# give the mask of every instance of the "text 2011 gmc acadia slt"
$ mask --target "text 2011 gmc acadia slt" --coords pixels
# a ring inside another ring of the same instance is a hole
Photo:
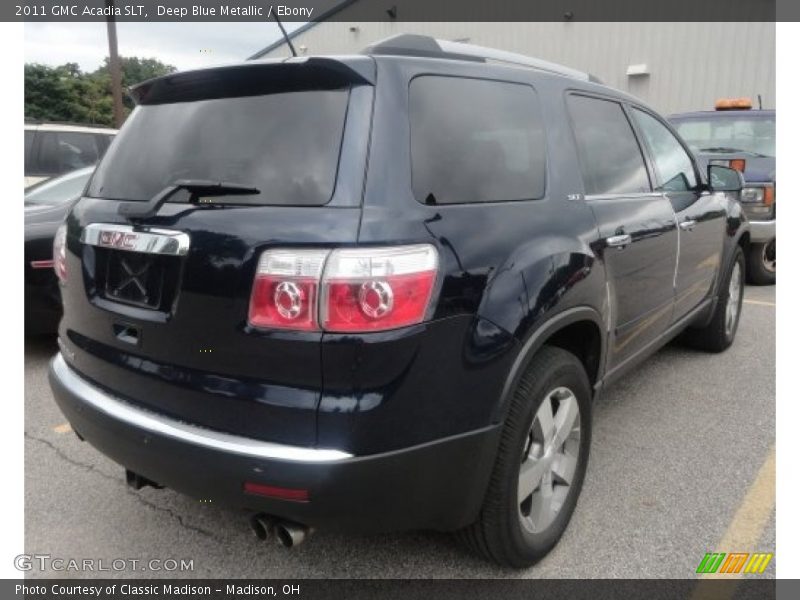
[[[250,509],[255,533],[293,545],[314,526],[373,532],[423,527],[458,532],[473,549],[501,564],[522,567],[536,562],[556,544],[573,513],[588,463],[592,402],[604,387],[678,334],[709,351],[723,351],[733,342],[740,315],[748,225],[737,199],[742,182],[739,172],[714,164],[701,173],[686,146],[661,117],[636,99],[602,85],[591,76],[532,58],[405,34],[373,45],[361,55],[258,61],[168,75],[133,88],[137,105],[56,237],[54,255],[65,307],[50,378],[56,400],[77,434],[124,467],[131,486],[162,485],[205,500]]]

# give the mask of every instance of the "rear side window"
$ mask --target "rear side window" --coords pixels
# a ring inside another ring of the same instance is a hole
[[[659,190],[678,192],[690,190],[696,188],[698,182],[691,159],[684,148],[669,129],[652,116],[638,109],[634,109],[633,112],[635,120],[638,124],[650,149],[661,184]]]
[[[50,175],[58,174],[60,169],[60,163],[58,151],[58,145],[57,134],[54,132],[40,132],[39,137],[40,141],[39,156],[37,164],[37,172]]]
[[[24,151],[25,173],[27,175],[31,169],[31,155],[35,133],[33,130],[25,130],[24,137]]]
[[[99,160],[101,153],[96,136],[93,134],[73,132],[58,132],[59,151],[61,166],[64,171],[69,171],[95,164]]]
[[[108,148],[114,136],[103,134],[96,135],[96,140],[100,155],[100,158],[102,158],[108,149]]]
[[[137,106],[100,164],[88,190],[89,196],[125,200],[148,200],[166,187],[184,179],[199,179],[235,183],[257,188],[260,194],[225,196],[215,199],[216,203],[287,205],[322,205],[332,197],[336,176],[349,94],[348,88],[330,90],[312,90]]]
[[[580,163],[586,194],[617,194],[650,192],[650,185],[643,156],[635,137],[633,130],[620,104],[616,102],[571,94],[568,98],[568,107],[573,124],[578,150]]]
[[[533,89],[525,85],[454,77],[423,76],[413,79],[409,89],[411,141],[412,187],[417,201],[428,204],[449,204],[509,201],[542,198],[545,188],[546,143],[538,98]]]
[[[41,140],[39,159],[39,165],[41,172],[54,175],[67,172],[95,164],[100,156],[100,151],[94,134],[75,132],[56,132],[48,131],[39,133]]]

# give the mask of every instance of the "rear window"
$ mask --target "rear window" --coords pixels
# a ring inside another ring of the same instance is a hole
[[[464,78],[424,76],[413,79],[410,88],[410,109],[412,180],[414,195],[418,201],[427,204],[448,204],[509,201],[541,198],[544,194],[545,185],[546,145],[538,98],[533,89],[525,85]]]
[[[183,178],[230,182],[257,188],[261,193],[254,195],[223,196],[214,200],[220,203],[269,205],[324,205],[333,194],[348,101],[348,89],[302,91],[140,106],[136,108],[99,166],[88,191],[89,196],[125,200],[148,200],[166,187]]]

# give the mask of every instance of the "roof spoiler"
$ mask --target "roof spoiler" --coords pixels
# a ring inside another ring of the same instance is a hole
[[[558,64],[520,54],[469,44],[436,39],[432,37],[413,34],[400,34],[377,42],[365,48],[361,53],[368,55],[388,55],[411,56],[482,62],[530,68],[585,81],[602,83],[598,78],[590,74]]]
[[[180,72],[148,80],[131,87],[128,91],[137,104],[159,104],[268,94],[280,91],[300,91],[312,89],[336,89],[350,85],[375,85],[375,66],[372,59],[355,57],[345,61],[330,57],[302,57],[275,61],[256,61]]]

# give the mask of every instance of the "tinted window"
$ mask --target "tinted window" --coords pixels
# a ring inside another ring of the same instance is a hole
[[[73,132],[58,132],[58,144],[60,163],[62,172],[69,171],[95,164],[100,159],[100,154],[96,137],[94,134]]]
[[[538,99],[532,88],[522,85],[461,78],[425,76],[413,79],[410,88],[410,110],[412,181],[415,197],[419,202],[442,204],[506,201],[541,198],[544,194],[546,145]]]
[[[95,136],[89,133],[69,132],[58,132],[48,131],[39,133],[41,140],[38,169],[42,173],[54,175],[70,171],[95,164],[100,156]]]
[[[696,188],[697,183],[696,176],[691,159],[683,147],[673,134],[665,126],[652,116],[638,109],[634,109],[634,118],[641,129],[647,145],[650,149],[661,184],[660,189],[668,191],[685,191]]]
[[[24,151],[25,173],[27,175],[31,166],[31,153],[35,132],[32,130],[26,130],[24,138]]]
[[[307,91],[140,106],[135,109],[98,168],[88,191],[89,196],[130,200],[148,200],[164,188],[180,179],[198,179],[239,183],[260,189],[259,195],[223,196],[216,201],[240,204],[310,205],[327,203],[333,192],[348,100],[348,90],[340,89],[331,91]]]
[[[574,95],[569,97],[568,104],[575,133],[586,194],[616,194],[650,192],[650,186],[643,157],[630,124],[620,104],[616,102]]]
[[[46,132],[40,131],[39,134],[39,155],[36,167],[38,173],[54,175],[59,172],[58,142],[55,132]]]

